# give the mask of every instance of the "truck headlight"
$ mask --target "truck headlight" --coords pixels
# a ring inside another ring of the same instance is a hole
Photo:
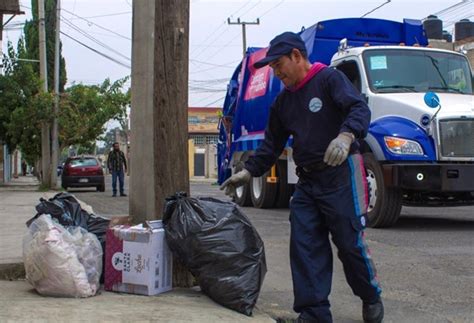
[[[385,136],[384,138],[385,144],[389,151],[395,154],[404,155],[424,155],[423,150],[418,142],[401,138]]]

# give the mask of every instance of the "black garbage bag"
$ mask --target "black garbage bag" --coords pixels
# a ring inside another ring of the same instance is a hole
[[[27,222],[28,228],[32,222],[42,214],[50,214],[52,218],[56,219],[60,224],[67,228],[72,226],[76,227],[80,227],[91,233],[96,235],[104,250],[106,233],[110,220],[90,213],[83,209],[78,201],[72,194],[62,192],[49,199],[40,198],[40,202],[36,207],[37,214]]]
[[[234,203],[221,201],[213,198],[188,198],[185,193],[178,193],[168,198],[165,207],[163,221],[168,244],[173,253],[190,271],[197,279],[202,291],[218,303],[229,308],[250,316],[257,301],[266,271],[266,262],[263,242],[259,235],[246,216],[238,209]]]

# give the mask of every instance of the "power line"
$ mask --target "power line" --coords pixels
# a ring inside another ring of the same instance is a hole
[[[252,2],[250,0],[246,2],[245,2],[243,6],[242,6],[229,16],[233,17],[235,14],[236,16],[238,12]]]
[[[259,0],[257,3],[250,8],[240,15],[241,16],[243,16],[249,12],[262,2],[262,0]]]
[[[113,48],[100,41],[94,37],[90,35],[71,22],[67,19],[63,17],[63,22],[67,25],[75,30],[81,34],[85,37],[99,45],[108,50],[115,53],[116,54],[129,61],[131,61],[131,59]]]
[[[100,15],[90,16],[79,18],[73,18],[70,20],[75,19],[88,19],[99,18],[112,16],[116,16],[130,14],[133,12],[131,11],[125,11],[127,12],[123,12],[107,14]]]
[[[212,102],[207,104],[205,107],[208,107],[213,104],[218,102],[219,101],[224,99],[226,97],[224,96],[222,97],[221,97],[218,99]]]
[[[132,67],[114,58],[95,49],[87,45],[71,36],[61,31],[61,35],[62,34],[67,37],[83,46],[99,55],[112,61],[120,65],[129,69]]]
[[[61,9],[65,12],[69,13],[69,14],[87,22],[88,24],[93,25],[97,27],[112,33],[120,37],[131,41],[131,38],[128,37],[118,33],[110,29],[104,27],[87,19],[80,16],[68,10],[64,9]]]
[[[197,60],[193,59],[190,59],[191,62],[193,62],[201,64],[213,66],[218,67],[226,67],[233,68],[235,67],[234,64],[241,61],[233,61],[228,63],[220,64],[215,64],[207,62]],[[231,64],[233,65],[230,65]]]
[[[220,48],[216,51],[214,52],[206,58],[206,60],[209,59],[218,53],[224,48],[225,48],[236,39],[240,36],[240,33],[238,33],[235,37],[231,38],[228,42],[224,44],[224,46]]]
[[[446,11],[440,14],[438,14],[438,17],[443,17],[445,18],[458,15],[461,13],[465,13],[465,7],[472,5],[472,1],[467,1],[460,4],[448,11]]]
[[[361,16],[361,18],[362,18],[372,13],[382,7],[391,2],[391,0],[388,0],[385,2],[373,9]]]
[[[285,0],[281,0],[281,1],[271,8],[263,13],[264,14],[262,14],[258,17],[261,18],[263,17],[273,10],[280,6]]]
[[[459,7],[457,6],[464,4],[462,3],[471,2],[473,1],[466,0],[462,0],[462,1],[446,8],[439,11],[433,14],[437,16],[445,13],[448,12],[454,8]],[[426,16],[425,19],[427,18]]]
[[[220,25],[207,37],[205,39],[203,42],[205,42],[209,39],[211,35],[215,34],[222,26],[226,26],[226,28],[220,33],[216,36],[212,42],[202,48],[195,57],[196,58],[203,54],[207,48],[211,47],[229,28],[228,24],[227,26],[225,21]],[[252,2],[249,0],[242,6],[229,16],[232,17],[238,13],[236,12],[238,12]],[[245,13],[244,14],[255,7],[257,5],[253,5],[249,10],[245,11]],[[263,0],[261,0],[256,4],[258,4]],[[193,50],[189,55],[193,54]]]
[[[199,100],[194,102],[195,105],[199,104],[204,101],[205,101],[210,98],[215,96],[217,94],[214,93],[210,94],[210,95],[200,99]]]

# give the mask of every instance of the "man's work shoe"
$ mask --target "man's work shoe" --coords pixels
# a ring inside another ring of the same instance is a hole
[[[119,195],[124,197],[128,195],[124,193],[123,193],[122,193]]]
[[[363,303],[363,317],[364,323],[381,323],[383,319],[384,315],[384,310],[382,301],[380,298],[374,303]]]
[[[117,196],[115,192],[114,194],[113,192],[112,197],[116,197]]]

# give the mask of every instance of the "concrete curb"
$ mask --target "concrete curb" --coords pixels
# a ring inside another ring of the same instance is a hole
[[[0,191],[38,191],[39,189],[39,185],[1,185],[0,187]]]
[[[26,274],[25,271],[24,264],[21,262],[18,263],[0,264],[0,280],[10,280],[8,281],[16,280],[25,279]]]

